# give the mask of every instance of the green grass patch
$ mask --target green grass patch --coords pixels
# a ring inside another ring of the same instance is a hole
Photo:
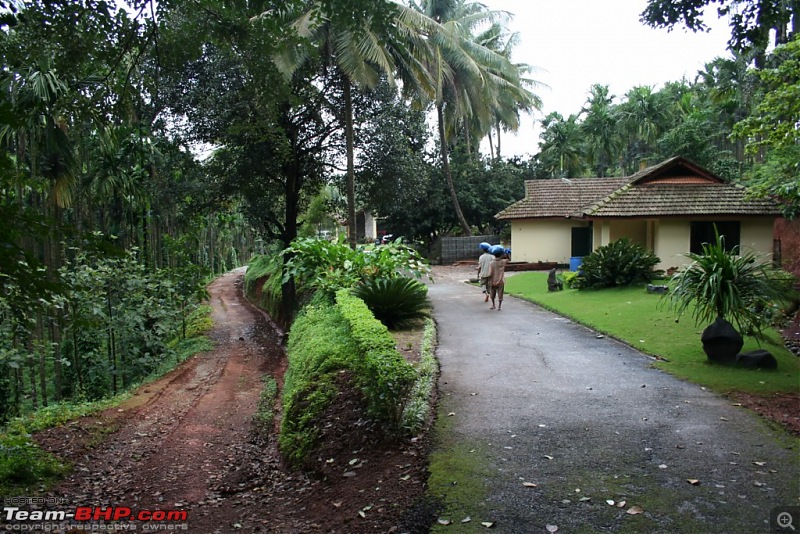
[[[264,435],[268,435],[271,430],[275,415],[275,411],[274,407],[279,393],[278,385],[275,379],[270,375],[265,375],[263,379],[264,383],[264,387],[260,395],[256,411],[253,417],[253,422],[257,433]]]
[[[427,496],[439,505],[438,517],[452,521],[450,525],[433,524],[431,533],[452,532],[455,527],[459,533],[485,532],[487,528],[481,525],[481,521],[490,521],[485,503],[488,496],[485,481],[491,477],[492,473],[488,463],[485,445],[479,442],[467,443],[457,441],[453,431],[453,419],[439,416],[435,424],[435,432],[438,443],[428,459],[430,463]],[[449,412],[446,406],[441,406],[438,410],[440,414]],[[471,522],[461,523],[467,517],[471,518]]]
[[[664,298],[659,295],[647,293],[644,285],[597,290],[579,290],[567,289],[555,293],[547,290],[547,272],[525,272],[509,277],[506,282],[506,293],[531,301],[600,332],[620,340],[643,352],[664,359],[655,362],[655,366],[675,376],[705,386],[722,393],[738,391],[761,395],[776,393],[797,392],[800,388],[800,359],[784,348],[780,335],[772,329],[764,330],[768,340],[759,344],[753,337],[745,338],[744,352],[762,347],[773,354],[778,362],[777,371],[751,370],[724,366],[710,363],[702,349],[700,337],[705,325],[695,326],[688,313],[678,323]]]
[[[40,449],[36,444],[31,441],[30,437],[22,423],[18,421],[9,425],[4,433],[0,434],[0,494],[8,496],[17,495],[30,495],[48,486],[66,474],[69,470],[69,466],[61,462],[54,456]]]

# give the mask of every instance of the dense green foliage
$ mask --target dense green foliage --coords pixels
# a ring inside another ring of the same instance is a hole
[[[407,273],[418,278],[429,274],[430,268],[416,250],[400,242],[393,242],[383,245],[366,245],[353,250],[342,241],[336,242],[317,239],[306,238],[297,240],[283,254],[287,258],[284,271],[284,281],[293,278],[300,288],[321,292],[331,298],[340,289],[353,287],[358,283],[366,280],[378,278],[392,278]]]
[[[579,273],[577,286],[581,289],[624,286],[639,283],[648,282],[658,275],[653,269],[660,262],[659,258],[639,244],[631,242],[628,238],[622,238],[607,245],[599,247],[583,259]]]
[[[430,305],[427,298],[427,287],[422,283],[411,278],[401,276],[390,278],[371,278],[356,285],[353,289],[353,294],[363,300],[378,320],[391,329],[395,329],[415,320],[427,316]]]
[[[668,296],[670,304],[679,317],[689,309],[696,324],[706,326],[719,317],[735,322],[741,334],[762,337],[763,331],[777,315],[773,310],[797,297],[793,289],[793,277],[787,273],[774,269],[766,258],[762,258],[752,252],[739,253],[738,246],[728,253],[725,248],[724,236],[717,234],[715,243],[704,243],[701,254],[690,253],[686,256],[692,260],[692,264],[673,275],[672,289]]]
[[[750,154],[759,155],[766,152],[764,161],[755,165],[749,177],[751,191],[760,196],[769,196],[779,199],[786,217],[791,219],[800,215],[800,166],[800,132],[797,126],[800,122],[800,58],[800,40],[796,39],[773,50],[771,66],[758,71],[762,95],[753,114],[735,125],[733,135],[748,142],[746,149]]]
[[[614,337],[645,353],[660,357],[654,364],[658,368],[682,378],[723,393],[739,391],[762,395],[771,395],[775,393],[795,393],[800,379],[800,359],[784,347],[780,335],[772,329],[765,330],[766,340],[759,343],[754,338],[746,338],[742,352],[766,347],[778,360],[778,372],[751,370],[710,364],[703,350],[698,329],[691,321],[675,321],[673,315],[664,309],[662,296],[649,293],[641,286],[634,286],[588,291],[568,290],[553,292],[547,291],[546,272],[517,273],[506,281],[506,292],[532,301],[589,327],[599,333]]]
[[[0,380],[0,421],[62,399],[91,400],[114,395],[158,370],[166,359],[176,364],[179,353],[174,342],[193,336],[191,318],[197,307],[200,280],[192,280],[184,269],[178,272],[188,276],[177,281],[169,270],[148,271],[133,251],[118,255],[78,252],[57,271],[58,290],[32,308],[22,310],[13,299],[17,286],[7,282],[4,295],[0,295],[0,312],[4,318],[0,325],[0,364],[9,371]]]

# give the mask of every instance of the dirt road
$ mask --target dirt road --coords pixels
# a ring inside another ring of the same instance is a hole
[[[282,378],[285,357],[277,339],[278,334],[261,313],[241,300],[240,293],[243,271],[235,271],[222,276],[209,286],[214,325],[211,335],[216,345],[215,350],[198,354],[161,379],[142,388],[127,402],[100,415],[40,434],[37,439],[46,448],[74,462],[74,473],[50,493],[78,506],[128,507],[134,510],[186,510],[191,532],[229,531],[228,527],[246,520],[243,510],[231,505],[227,496],[232,494],[242,498],[249,480],[277,462],[275,450],[264,451],[252,441],[252,419],[263,385],[262,377],[266,374]]]
[[[167,526],[197,534],[267,532],[284,534],[316,532],[385,532],[402,522],[400,518],[423,490],[426,473],[421,443],[377,444],[381,434],[364,423],[358,392],[342,392],[329,420],[319,421],[324,433],[331,435],[323,451],[323,466],[315,479],[284,465],[278,452],[275,429],[254,432],[253,418],[266,374],[281,381],[287,363],[280,336],[265,314],[248,303],[242,296],[243,269],[222,276],[209,286],[214,325],[211,335],[216,345],[214,351],[198,354],[161,379],[137,390],[131,399],[119,407],[35,435],[40,446],[75,465],[71,475],[47,494],[63,500],[61,510],[79,506],[128,508],[132,511],[186,511],[186,519],[161,524],[123,521],[117,523],[141,530]]]

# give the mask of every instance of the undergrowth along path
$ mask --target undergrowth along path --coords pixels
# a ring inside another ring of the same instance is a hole
[[[44,448],[74,463],[73,473],[49,493],[77,506],[122,506],[137,510],[187,510],[190,532],[228,531],[232,526],[246,520],[246,507],[224,506],[231,495],[246,499],[247,482],[262,474],[266,467],[279,465],[277,452],[271,444],[255,445],[252,441],[252,420],[263,385],[264,374],[282,379],[286,360],[275,329],[260,312],[241,299],[242,269],[224,275],[208,286],[214,326],[211,335],[216,349],[196,355],[162,378],[141,388],[125,403],[100,414],[40,433],[36,439]]]
[[[186,510],[189,519],[174,529],[201,534],[267,532],[281,534],[317,532],[342,533],[375,532],[420,532],[432,521],[429,510],[418,510],[417,502],[424,492],[427,470],[424,439],[387,440],[376,424],[365,424],[363,394],[349,383],[343,383],[333,406],[318,423],[324,443],[314,458],[322,465],[314,478],[283,464],[277,446],[277,425],[255,425],[253,420],[264,386],[264,377],[274,379],[280,387],[287,362],[282,343],[283,333],[276,329],[266,314],[246,301],[242,295],[243,269],[222,276],[209,286],[214,326],[211,335],[217,345],[214,350],[192,357],[161,379],[138,389],[129,400],[120,406],[37,434],[34,439],[46,450],[75,465],[71,475],[47,494],[64,500],[63,510],[78,506],[125,507],[135,510]]]

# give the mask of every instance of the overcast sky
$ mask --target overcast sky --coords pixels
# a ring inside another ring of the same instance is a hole
[[[502,139],[502,156],[533,154],[538,151],[539,134],[538,121],[551,111],[557,111],[565,117],[572,113],[578,113],[585,102],[591,85],[597,83],[609,85],[612,94],[617,95],[616,103],[631,88],[638,85],[649,85],[659,89],[665,82],[686,79],[692,81],[706,63],[719,56],[729,57],[725,44],[729,37],[726,20],[717,20],[715,9],[706,22],[712,29],[709,33],[695,34],[678,27],[671,32],[646,27],[638,20],[647,3],[645,0],[479,0],[490,9],[506,11],[515,14],[509,29],[520,34],[520,42],[512,56],[514,63],[526,63],[539,69],[531,77],[550,86],[537,91],[543,101],[543,111],[525,120],[516,139],[507,134]]]

